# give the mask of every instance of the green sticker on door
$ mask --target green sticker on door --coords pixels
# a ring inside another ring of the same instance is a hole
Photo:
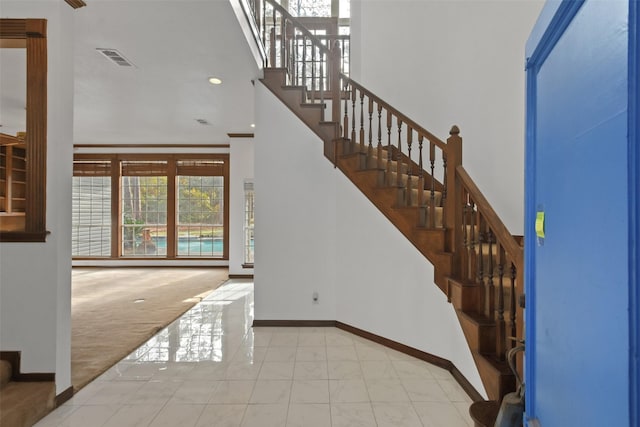
[[[544,211],[538,211],[536,215],[535,226],[535,230],[537,237],[541,238],[545,238],[544,225],[545,219],[545,215]]]

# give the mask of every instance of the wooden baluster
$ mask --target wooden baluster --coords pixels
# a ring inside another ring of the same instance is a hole
[[[273,7],[272,14],[272,29],[273,35],[272,39],[273,47],[273,56],[274,58],[273,67],[278,67],[277,58],[277,52],[276,48],[277,44],[277,13],[275,7]]]
[[[328,54],[329,56],[329,61],[328,63],[330,75],[328,76],[329,90],[331,91],[332,109],[331,121],[339,124],[340,120],[341,96],[340,73],[340,49],[338,41],[332,44],[331,49]],[[341,134],[339,127],[336,127],[335,138],[335,145]]]
[[[316,77],[316,49],[311,40],[310,39],[311,57],[311,99],[315,101],[316,95],[315,97]]]
[[[418,206],[420,210],[424,209],[425,202],[424,197],[424,191],[425,187],[424,180],[423,157],[423,142],[424,138],[422,134],[419,133],[418,136],[419,158],[418,169],[419,167],[418,176]],[[419,223],[420,226],[424,226],[425,222],[421,219]]]
[[[368,144],[366,160],[366,168],[371,167],[371,161],[373,154],[373,147],[372,143],[373,133],[372,128],[373,106],[373,99],[369,96],[368,109],[369,119],[368,140]]]
[[[476,248],[477,260],[476,264],[477,268],[476,283],[480,284],[484,284],[483,276],[483,257],[482,250],[483,244],[482,219],[481,215],[478,208],[475,215],[476,219]]]
[[[468,228],[467,219],[470,214],[469,194],[463,189],[462,193],[463,213],[462,233],[463,237],[463,248],[462,258],[462,269],[461,273],[463,278],[466,278],[468,274],[468,267],[471,257],[470,252],[471,245],[470,238],[470,234]]]
[[[493,243],[494,237],[493,232],[487,223],[487,244],[488,250],[487,259],[487,263],[485,268],[487,277],[487,284],[489,292],[488,311],[489,315],[488,317],[495,320],[495,298],[496,296],[494,283],[493,278]]]
[[[506,331],[504,317],[504,312],[505,308],[504,301],[504,262],[505,256],[504,249],[501,244],[497,241],[496,256],[496,261],[498,276],[498,293],[497,310],[496,333],[496,353],[501,360],[504,360],[506,351]]]
[[[359,151],[361,153],[365,153],[365,143],[364,120],[364,92],[360,91],[360,121],[359,142],[360,146]]]
[[[302,85],[305,89],[306,91],[307,83],[307,60],[306,62],[307,54],[307,44],[306,37],[304,34],[302,37]]]
[[[402,184],[402,148],[401,150],[402,144],[402,140],[401,136],[403,123],[399,116],[397,118],[398,136],[398,141],[397,154],[394,156],[396,160],[396,186],[401,188]]]
[[[355,85],[352,85],[351,95],[352,105],[352,115],[351,119],[352,123],[351,142],[352,152],[355,148],[357,142],[356,139],[356,133],[355,129],[356,123],[356,89]]]
[[[449,181],[447,171],[447,155],[444,150],[442,155],[443,169],[443,186],[442,197],[441,195],[443,210],[447,209],[446,208],[447,202],[448,181]],[[446,212],[443,212],[442,219],[442,229],[446,228]]]
[[[435,144],[430,140],[430,153],[429,151],[430,159],[430,179],[431,183],[430,188],[430,204],[429,208],[430,228],[436,228],[436,219],[435,186],[435,178],[434,174],[435,166]]]
[[[385,181],[386,185],[392,185],[391,178],[391,160],[392,156],[391,145],[391,137],[392,119],[392,115],[390,111],[391,110],[387,110],[387,132],[388,134],[387,153],[386,172],[385,177],[386,177]]]
[[[515,264],[511,262],[510,273],[510,332],[510,336],[517,337],[516,316],[517,309],[516,304],[516,282],[517,272]],[[515,342],[511,342],[511,346],[515,346]]]
[[[346,95],[344,98],[344,109],[343,130],[343,137],[345,140],[348,139],[348,125],[349,121],[348,114],[348,103]],[[348,93],[348,82],[345,78],[344,87],[344,93]],[[347,152],[343,150],[344,154],[347,154]],[[344,146],[345,150],[346,148],[346,143]]]
[[[286,25],[287,19],[282,15],[280,23],[280,63],[283,68],[287,69],[287,75],[288,73],[288,69],[286,61],[287,56],[286,53]]]
[[[383,154],[382,143],[381,141],[382,135],[381,116],[382,112],[382,106],[379,102],[377,105],[378,119],[378,132],[377,155],[377,167],[379,170],[383,168],[383,162],[382,158]]]
[[[324,73],[325,53],[319,49],[320,61],[320,79],[319,84],[320,88],[320,104],[322,105],[321,112],[321,121],[325,121],[325,105],[324,101],[325,95],[325,82]]]
[[[293,80],[295,86],[300,85],[298,52],[299,46],[298,32],[294,27],[292,45],[293,46],[292,51],[293,75]]]
[[[412,145],[413,129],[407,124],[407,143],[408,157],[407,161],[408,169],[408,175],[406,193],[406,202],[405,200],[406,205],[411,206],[412,204],[412,159],[411,157]]]
[[[478,224],[476,223],[477,217],[475,210],[475,205],[474,201],[470,197],[470,256],[468,273],[467,280],[474,281],[474,275],[477,270],[477,244],[478,242],[477,237],[479,233]]]

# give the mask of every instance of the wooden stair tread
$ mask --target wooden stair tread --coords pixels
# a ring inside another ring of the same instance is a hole
[[[0,388],[2,388],[11,381],[12,377],[12,367],[11,363],[5,360],[0,360]]]
[[[12,381],[3,388],[0,392],[0,425],[4,426],[21,427],[30,427],[43,417],[54,408],[55,398],[55,382],[18,382]]]
[[[483,314],[471,311],[460,311],[460,315],[464,316],[473,322],[479,325],[486,326],[496,324],[493,320]]]
[[[326,104],[322,103],[302,103],[299,105],[303,108],[309,108],[326,109]],[[325,123],[336,123],[334,122],[319,122],[320,124]]]

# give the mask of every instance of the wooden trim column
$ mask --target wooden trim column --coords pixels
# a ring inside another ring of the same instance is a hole
[[[111,257],[118,258],[121,254],[122,243],[121,222],[121,214],[120,216],[121,206],[120,161],[116,155],[111,160],[111,241]]]
[[[27,69],[26,130],[26,195],[25,218],[25,232],[30,233],[44,232],[46,228],[46,171],[47,111],[47,53],[46,20],[35,20],[27,19],[26,24],[27,46]]]
[[[168,160],[167,169],[167,212],[166,251],[166,257],[169,259],[176,259],[177,237],[177,219],[178,211],[177,207],[176,178],[176,160],[175,156],[171,156]]]
[[[229,260],[229,254],[230,214],[230,156],[226,156],[224,164],[224,174],[223,178],[224,192],[224,220],[223,255],[224,260]]]

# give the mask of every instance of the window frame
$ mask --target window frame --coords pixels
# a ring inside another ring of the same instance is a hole
[[[250,225],[250,219],[254,221],[255,215],[255,188],[253,179],[246,179],[244,182],[244,210],[243,233],[243,262],[242,267],[247,269],[254,268],[255,256],[255,222],[252,221],[252,225]],[[249,230],[254,238],[254,246],[252,250],[246,245],[249,245],[247,234]],[[248,261],[248,256],[250,250],[252,261]],[[250,207],[247,205],[251,203]]]
[[[225,261],[229,259],[229,200],[230,196],[229,153],[209,153],[199,154],[195,153],[177,154],[99,154],[77,153],[74,156],[74,162],[99,161],[111,161],[111,226],[112,230],[111,257],[73,257],[72,260],[155,260],[159,261],[204,260],[214,260]],[[185,160],[220,160],[224,161],[222,175],[214,175],[223,177],[224,189],[223,202],[224,206],[223,221],[224,229],[222,257],[197,257],[177,256],[177,202],[177,174],[178,170],[177,163]],[[122,224],[121,199],[121,193],[122,161],[167,161],[167,252],[165,257],[154,256],[150,257],[137,256],[133,257],[123,256],[122,251],[122,239],[121,228]]]

